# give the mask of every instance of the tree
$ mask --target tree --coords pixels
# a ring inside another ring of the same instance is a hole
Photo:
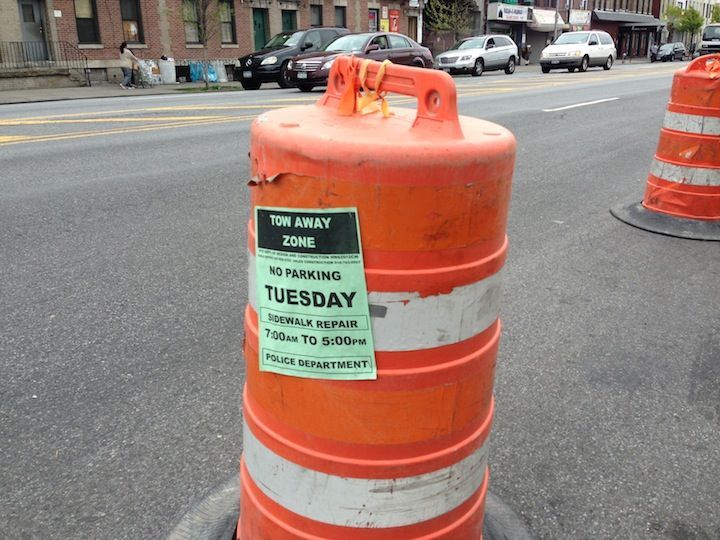
[[[676,5],[669,5],[666,9],[663,15],[667,23],[668,39],[672,41],[673,33],[679,20],[683,17],[683,9]]]
[[[424,12],[425,22],[429,28],[435,31],[454,31],[456,39],[472,30],[474,12],[477,8],[474,0],[429,0],[425,7]]]
[[[186,39],[196,38],[196,42],[203,45],[203,70],[205,85],[205,90],[209,89],[208,62],[208,42],[217,34],[220,24],[220,8],[218,0],[183,0],[183,19],[185,27]]]
[[[712,7],[711,16],[711,23],[720,23],[720,5],[717,4]]]
[[[678,28],[680,31],[689,33],[691,41],[692,43],[697,33],[704,25],[705,21],[702,15],[694,8],[690,7],[684,11],[678,22]]]

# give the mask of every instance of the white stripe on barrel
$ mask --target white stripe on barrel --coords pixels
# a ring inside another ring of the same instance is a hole
[[[670,163],[655,159],[652,164],[650,172],[652,175],[669,182],[700,186],[720,186],[720,169],[713,168],[693,167],[683,166]]]
[[[305,468],[283,458],[262,445],[245,423],[243,445],[245,463],[252,480],[266,496],[283,507],[305,518],[330,525],[361,528],[383,528],[408,526],[444,515],[468,500],[482,485],[487,465],[487,443],[466,458],[451,466],[418,476],[384,479],[367,479],[336,476]]]
[[[663,123],[664,128],[682,132],[705,135],[720,136],[720,118],[718,117],[695,115],[666,111]]]
[[[374,345],[376,351],[402,351],[432,348],[460,342],[473,336],[490,327],[498,319],[500,306],[502,271],[476,282],[455,288],[450,293],[421,297],[417,292],[370,292],[368,296]],[[249,302],[257,312],[255,257],[249,252],[248,282]]]

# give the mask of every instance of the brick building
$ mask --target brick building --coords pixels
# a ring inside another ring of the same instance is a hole
[[[206,47],[199,42],[197,17],[194,9],[188,9],[188,2],[199,2],[203,0],[0,0],[0,18],[4,23],[0,28],[0,75],[18,63],[8,61],[10,57],[26,56],[25,66],[57,66],[58,49],[71,50],[86,58],[92,79],[115,81],[120,77],[118,46],[125,40],[140,58],[157,60],[162,56],[175,58],[180,74],[188,62],[205,58],[222,61],[229,67],[233,67],[238,57],[256,49],[273,35],[284,30],[318,25],[347,27],[352,31],[365,31],[396,27],[401,32],[417,39],[418,15],[417,3],[410,0],[213,0],[213,30]]]

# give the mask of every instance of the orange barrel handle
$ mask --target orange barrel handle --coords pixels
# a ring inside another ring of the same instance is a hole
[[[458,116],[456,88],[452,77],[443,71],[390,64],[386,66],[379,88],[376,87],[377,76],[382,64],[375,61],[369,61],[366,74],[366,86],[373,90],[383,90],[417,98],[417,113],[412,129],[428,129],[452,138],[463,137]],[[337,106],[348,88],[347,84],[352,84],[355,92],[360,90],[359,72],[362,61],[352,56],[340,56],[333,64],[328,80],[327,91],[317,104],[324,106]]]

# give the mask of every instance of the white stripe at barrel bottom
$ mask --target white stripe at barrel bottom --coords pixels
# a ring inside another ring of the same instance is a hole
[[[465,285],[456,287],[446,294],[422,296],[416,292],[368,292],[368,302],[371,307],[371,326],[375,351],[405,351],[439,347],[463,341],[489,328],[498,318],[501,298],[502,270],[484,279]],[[256,267],[254,254],[248,253],[248,279],[249,301],[257,313]]]
[[[664,128],[682,132],[705,135],[716,136],[720,136],[720,117],[715,117],[687,114],[670,111],[666,111],[663,123]]]
[[[658,159],[654,159],[650,172],[652,175],[667,181],[682,184],[701,186],[720,186],[720,169],[712,168],[682,166],[662,161]]]
[[[468,500],[482,485],[487,465],[487,442],[472,454],[451,466],[417,476],[386,479],[365,479],[336,476],[305,468],[283,458],[264,446],[244,424],[244,459],[248,472],[256,485],[267,497],[286,509],[308,519],[335,526],[362,528],[386,528],[412,525],[444,515]]]

